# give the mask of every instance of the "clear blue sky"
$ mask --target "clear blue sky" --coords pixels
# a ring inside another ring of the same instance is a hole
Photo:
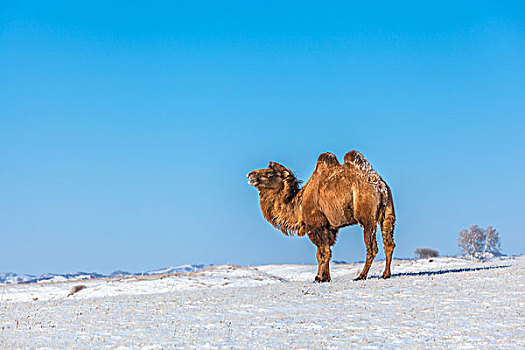
[[[397,257],[412,257],[415,247],[430,246],[445,254],[457,254],[457,231],[472,224],[495,226],[501,233],[504,254],[524,253],[525,141],[525,7],[518,1],[374,2],[311,3],[274,1],[254,2],[158,1],[141,2],[1,1],[0,12],[0,271],[27,273],[86,271],[141,270],[188,263],[316,263],[314,246],[305,238],[287,238],[262,219],[256,190],[246,184],[245,173],[276,160],[293,169],[303,181],[309,178],[319,154],[329,150],[341,158],[347,150],[359,149],[392,187],[399,221],[395,234]],[[334,251],[334,260],[363,261],[365,250],[360,227],[342,229]]]

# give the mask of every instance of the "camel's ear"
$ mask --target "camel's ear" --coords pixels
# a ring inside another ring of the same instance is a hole
[[[270,168],[275,170],[279,172],[285,177],[290,175],[290,173],[287,168],[280,164],[275,162],[270,162],[269,165]]]

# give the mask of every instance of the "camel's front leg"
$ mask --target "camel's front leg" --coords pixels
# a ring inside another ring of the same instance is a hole
[[[318,272],[315,278],[314,282],[330,282],[331,280],[329,268],[329,264],[331,257],[331,250],[329,245],[323,245],[317,247],[317,254],[316,254],[318,262]]]
[[[318,272],[315,278],[314,282],[328,282],[331,280],[329,268],[329,264],[331,257],[331,246],[335,243],[337,235],[337,229],[325,228],[321,230],[309,230],[307,234],[312,242],[316,245],[317,249]]]

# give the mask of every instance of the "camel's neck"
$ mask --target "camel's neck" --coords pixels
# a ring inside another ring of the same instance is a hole
[[[302,222],[300,210],[300,201],[301,197],[299,189],[295,189],[295,191],[291,193],[285,190],[277,191],[266,191],[260,192],[260,201],[261,209],[265,218],[275,227],[280,230],[286,235],[295,235],[304,236],[304,230],[302,230]]]

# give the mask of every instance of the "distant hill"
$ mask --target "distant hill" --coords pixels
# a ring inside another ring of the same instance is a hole
[[[134,276],[146,276],[177,273],[186,272],[194,272],[208,267],[215,266],[212,264],[192,264],[190,265],[184,265],[173,267],[168,267],[144,272],[136,273],[117,270],[108,275],[106,275],[94,272],[80,272],[61,274],[48,273],[37,276],[35,275],[24,274],[20,275],[10,272],[4,273],[0,273],[0,284],[12,284],[33,283],[54,282],[80,280],[87,280],[100,278]]]

